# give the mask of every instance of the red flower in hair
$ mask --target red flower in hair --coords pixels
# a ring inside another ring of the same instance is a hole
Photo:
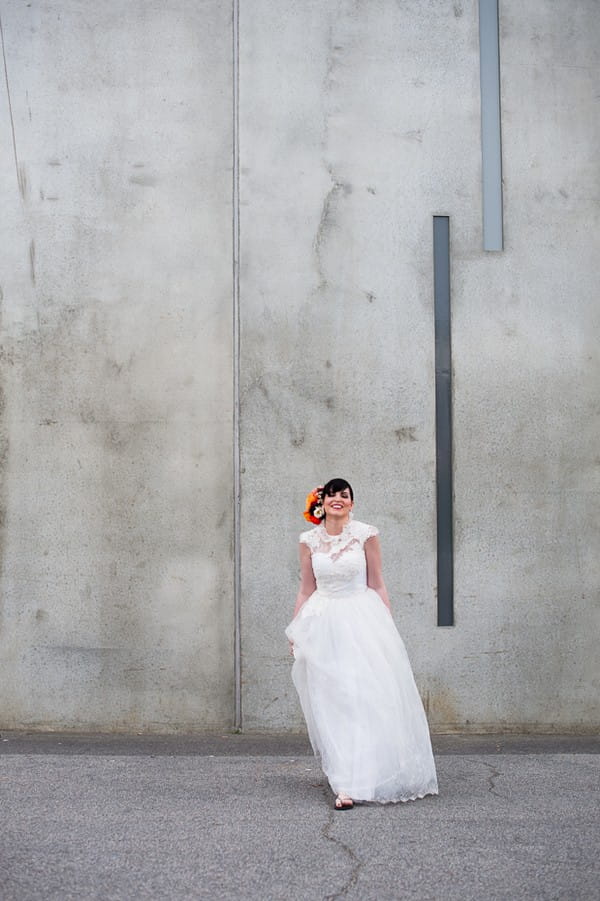
[[[316,525],[320,524],[324,517],[323,500],[322,494],[323,486],[319,486],[307,495],[306,502],[306,507],[303,515],[306,520]]]

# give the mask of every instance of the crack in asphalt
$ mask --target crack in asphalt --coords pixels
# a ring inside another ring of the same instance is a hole
[[[488,791],[496,797],[503,798],[502,795],[495,791],[495,780],[503,775],[493,764],[490,764],[485,761],[482,761],[483,765],[487,767],[492,773],[487,777],[488,787],[489,785]]]
[[[352,848],[342,841],[329,833],[333,826],[336,813],[336,811],[330,809],[327,821],[321,829],[321,833],[324,838],[341,849],[348,855],[352,868],[348,879],[344,885],[337,891],[324,897],[324,901],[334,901],[346,895],[348,891],[356,885],[363,862],[358,858]],[[329,790],[324,785],[323,793],[327,803],[329,804]]]

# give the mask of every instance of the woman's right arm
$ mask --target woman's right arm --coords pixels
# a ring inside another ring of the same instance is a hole
[[[295,605],[293,617],[295,617],[305,602],[316,589],[316,582],[313,570],[310,549],[306,544],[301,543],[299,547],[300,564],[301,568],[300,585]]]

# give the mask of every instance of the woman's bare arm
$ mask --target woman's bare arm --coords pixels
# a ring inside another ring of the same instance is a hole
[[[301,568],[300,586],[296,600],[293,617],[297,615],[300,609],[305,602],[316,589],[316,583],[313,570],[310,550],[307,545],[301,543],[299,547],[300,564]]]
[[[378,536],[374,536],[366,540],[364,545],[367,567],[367,586],[378,593],[384,603],[391,612],[391,607],[385,583],[383,578],[382,571],[381,550]]]

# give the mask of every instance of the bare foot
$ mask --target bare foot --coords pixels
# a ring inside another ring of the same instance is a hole
[[[353,808],[354,804],[353,800],[348,796],[340,792],[336,798],[335,803],[335,810],[348,810]]]

